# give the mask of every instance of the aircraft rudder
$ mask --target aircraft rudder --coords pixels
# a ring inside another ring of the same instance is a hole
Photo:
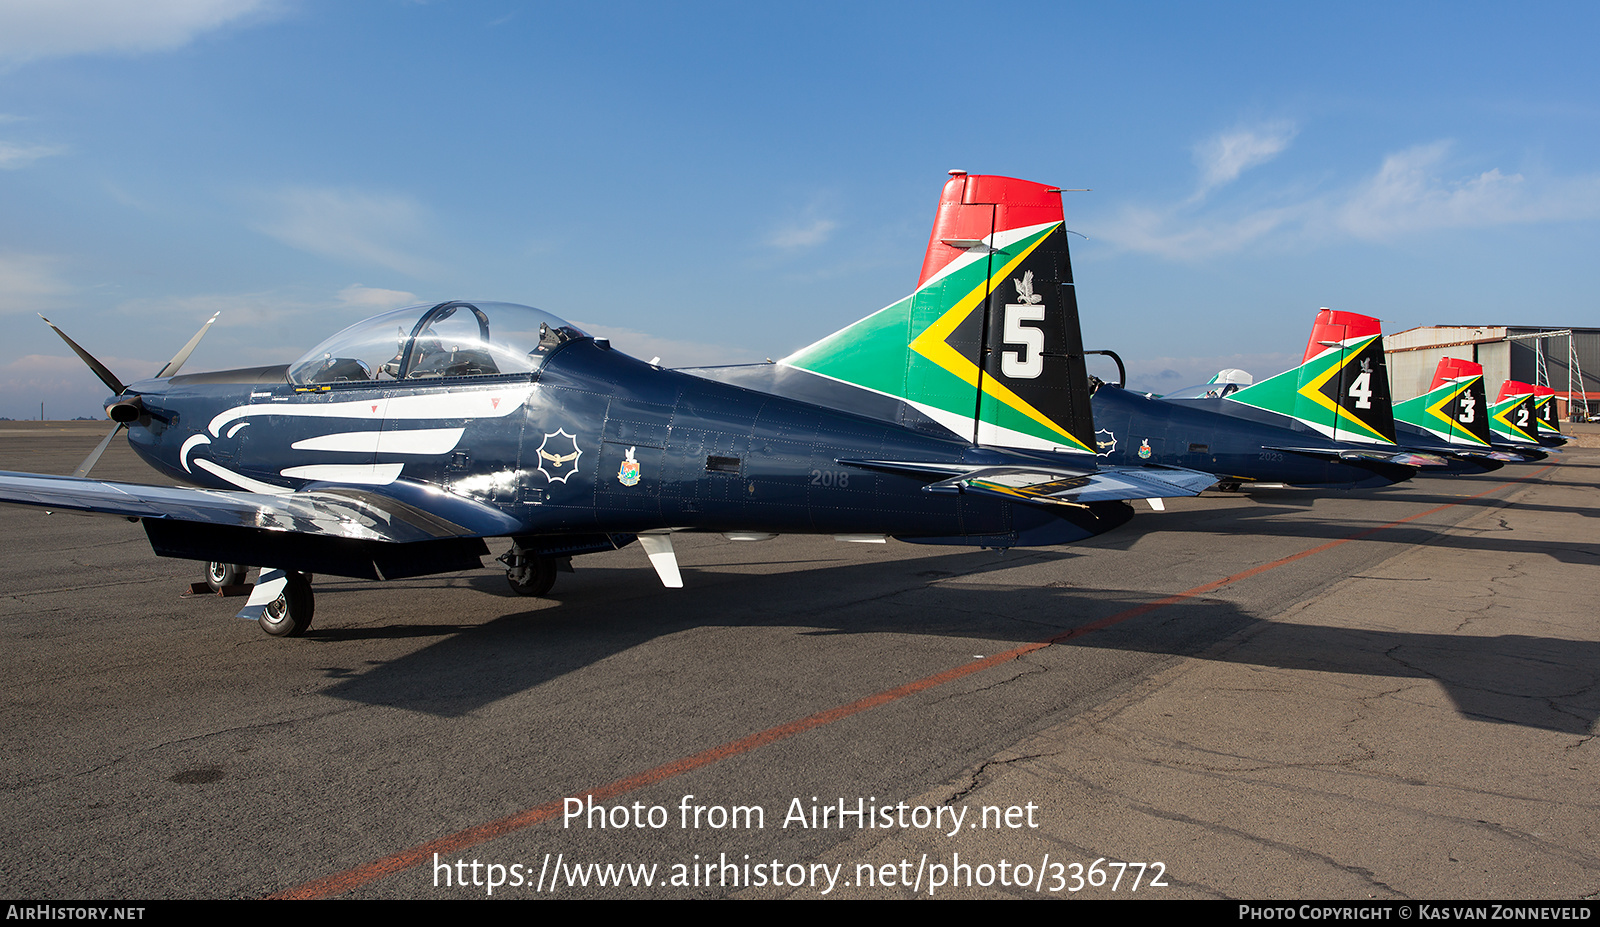
[[[1538,426],[1536,422],[1534,385],[1507,379],[1502,385],[1498,398],[1491,408],[1491,430],[1505,439],[1518,444],[1538,444]]]
[[[1482,367],[1477,363],[1444,356],[1438,363],[1432,386],[1422,395],[1394,405],[1394,420],[1420,427],[1452,443],[1472,447],[1486,447],[1491,443],[1489,427],[1489,406],[1482,380]]]
[[[781,363],[900,399],[954,433],[974,443],[1092,454],[1093,430],[1079,324],[1059,188],[1014,178],[954,172],[944,186],[915,292],[883,310],[785,358]]]
[[[1546,436],[1557,436],[1561,435],[1555,399],[1557,394],[1553,388],[1546,386],[1535,386],[1534,406],[1540,434]]]
[[[1296,419],[1321,434],[1336,440],[1395,445],[1394,417],[1379,319],[1322,307],[1314,321],[1301,365],[1235,392],[1226,398]]]

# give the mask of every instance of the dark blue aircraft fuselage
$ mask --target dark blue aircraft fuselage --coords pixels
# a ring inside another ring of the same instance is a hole
[[[1207,406],[1227,400],[1171,402],[1147,397],[1105,384],[1096,390],[1092,403],[1100,458],[1112,464],[1158,463],[1215,473],[1221,482],[1263,482],[1327,488],[1373,488],[1404,480],[1414,472],[1412,467],[1371,460],[1349,461],[1336,459],[1339,452],[1350,447],[1309,431],[1296,431],[1218,411]],[[1288,447],[1321,450],[1327,457],[1281,449]]]
[[[148,417],[129,432],[132,446],[146,461],[178,480],[210,488],[284,493],[330,485],[357,485],[400,497],[399,486],[431,485],[490,506],[514,520],[518,538],[626,535],[661,529],[786,533],[879,534],[914,540],[1000,546],[1067,543],[1100,533],[1132,513],[1122,501],[1045,510],[972,494],[926,492],[927,479],[842,465],[839,460],[912,460],[970,467],[1040,461],[1038,454],[976,447],[855,415],[661,369],[587,339],[562,344],[537,371],[517,375],[339,382],[309,388],[289,382],[281,367],[225,372],[134,383]]]

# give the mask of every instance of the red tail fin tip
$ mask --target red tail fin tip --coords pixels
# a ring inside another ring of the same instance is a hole
[[[1064,220],[1060,188],[1013,178],[990,175],[974,175],[953,171],[943,191],[918,282],[919,287],[971,247],[995,233]]]

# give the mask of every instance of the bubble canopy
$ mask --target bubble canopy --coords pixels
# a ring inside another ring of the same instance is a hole
[[[554,315],[529,306],[501,302],[453,301],[395,309],[351,325],[319,344],[291,366],[288,379],[300,385],[530,374],[540,368],[550,353],[566,341],[589,337],[586,333]]]
[[[1246,384],[1234,382],[1214,382],[1182,388],[1163,394],[1160,398],[1167,399],[1211,399],[1224,397],[1243,388]]]

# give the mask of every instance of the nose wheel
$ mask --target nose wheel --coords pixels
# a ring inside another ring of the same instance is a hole
[[[515,546],[498,560],[507,566],[506,577],[511,589],[521,595],[537,597],[549,593],[556,579],[557,563],[555,558],[538,556]]]

